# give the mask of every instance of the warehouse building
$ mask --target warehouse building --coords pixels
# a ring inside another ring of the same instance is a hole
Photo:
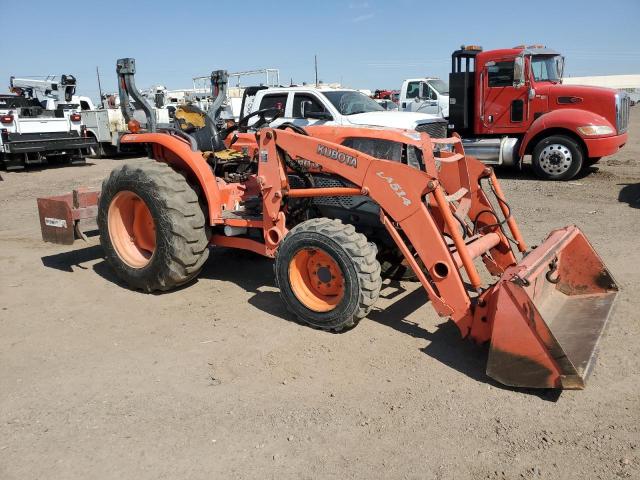
[[[616,75],[596,76],[574,77],[566,77],[562,80],[564,84],[575,85],[580,85],[597,86],[611,88],[628,92],[633,100],[637,102],[640,101],[640,74],[632,74],[628,75]]]

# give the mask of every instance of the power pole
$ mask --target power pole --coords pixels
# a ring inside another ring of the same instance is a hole
[[[317,88],[318,84],[318,72],[317,59],[317,55],[314,55],[315,73],[315,85]]]
[[[104,103],[103,96],[102,92],[101,85],[99,70],[98,66],[96,66],[96,68],[97,78],[99,91],[101,108],[104,108]]]

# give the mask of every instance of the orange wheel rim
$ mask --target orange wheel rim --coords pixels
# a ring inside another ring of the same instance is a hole
[[[108,225],[111,242],[121,259],[129,266],[135,268],[142,268],[148,264],[156,249],[156,232],[154,220],[149,209],[143,200],[133,192],[127,191],[121,191],[114,196],[108,210]]]
[[[340,302],[344,296],[344,276],[337,262],[323,250],[315,248],[306,248],[298,251],[293,257],[289,265],[289,279],[293,293],[304,306],[316,312],[327,312],[333,310]]]

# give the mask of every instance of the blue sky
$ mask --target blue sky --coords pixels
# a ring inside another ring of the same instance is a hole
[[[572,76],[606,74],[640,73],[640,0],[538,0],[534,2],[500,1],[456,1],[402,0],[387,2],[373,0],[333,1],[178,1],[174,0],[138,1],[80,1],[0,0],[0,15],[3,19],[0,43],[0,87],[3,92],[10,76],[73,73],[78,79],[80,93],[96,96],[95,66],[100,66],[104,91],[116,91],[115,62],[118,57],[136,57],[138,71],[137,82],[140,87],[163,84],[171,88],[191,87],[191,78],[221,68],[233,71],[271,67],[280,69],[282,83],[313,81],[313,55],[318,54],[319,78],[325,82],[342,81],[343,85],[360,88],[399,88],[403,78],[426,75],[448,76],[451,52],[462,44],[480,44],[486,49],[509,47],[519,44],[541,43],[562,52],[567,57],[565,73]]]

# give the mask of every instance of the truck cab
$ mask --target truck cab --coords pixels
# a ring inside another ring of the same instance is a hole
[[[447,122],[437,115],[418,112],[403,112],[386,110],[374,100],[358,91],[347,89],[304,87],[289,87],[267,88],[258,90],[244,115],[268,108],[278,108],[284,111],[283,116],[274,121],[271,125],[276,126],[284,122],[289,122],[302,127],[322,124],[327,125],[370,126],[397,128],[409,130],[423,131],[435,138],[442,138],[446,136]]]
[[[560,53],[540,45],[497,50],[485,51],[476,46],[463,47],[453,53],[450,80],[450,127],[462,136],[468,153],[477,156],[487,163],[506,164],[520,164],[524,156],[530,154],[534,172],[543,179],[567,180],[573,177],[584,167],[595,163],[602,157],[614,154],[626,143],[630,102],[626,93],[604,88],[561,84],[565,58]]]
[[[435,77],[410,78],[403,82],[400,92],[400,104],[399,109],[402,111],[409,111],[420,112],[438,115],[448,119],[449,113],[449,86],[447,82]]]
[[[44,98],[39,102],[45,111],[50,111],[54,112],[59,116],[67,116],[84,111],[95,110],[95,106],[90,97],[84,96],[72,95],[70,102],[61,102],[53,98]]]

